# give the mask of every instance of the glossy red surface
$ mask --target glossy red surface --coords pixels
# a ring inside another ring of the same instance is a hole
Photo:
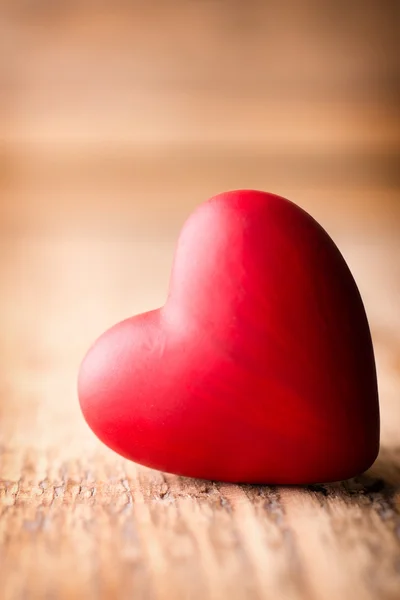
[[[236,482],[273,483],[304,483],[344,479],[360,473],[374,463],[379,447],[379,410],[375,364],[368,323],[358,290],[344,259],[330,237],[313,218],[291,202],[271,194],[252,191],[236,191],[218,195],[199,207],[186,222],[178,243],[168,300],[163,308],[125,320],[102,335],[85,357],[79,376],[79,396],[85,419],[101,440],[123,456],[151,467],[182,475]]]

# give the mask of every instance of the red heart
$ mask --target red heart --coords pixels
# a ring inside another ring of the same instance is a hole
[[[316,221],[293,203],[274,195],[255,191],[236,191],[218,195],[199,207],[186,223],[179,239],[168,300],[163,308],[125,320],[103,334],[87,354],[79,374],[79,396],[85,419],[101,440],[120,454],[144,465],[182,475],[235,482],[274,483],[305,483],[344,479],[360,473],[374,463],[379,447],[379,410],[375,364],[369,328],[362,301],[352,275],[335,244]]]

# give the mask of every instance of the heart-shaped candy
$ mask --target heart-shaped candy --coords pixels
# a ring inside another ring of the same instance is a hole
[[[199,207],[187,221],[179,238],[168,299],[164,307],[123,321],[102,335],[85,357],[79,376],[79,397],[84,416],[97,436],[115,451],[140,464],[182,475],[232,482],[299,484],[348,478],[368,468],[376,458],[379,446],[379,410],[375,364],[369,327],[360,294],[343,257],[327,233],[314,219],[293,203],[275,195],[253,191],[235,191],[216,196]]]

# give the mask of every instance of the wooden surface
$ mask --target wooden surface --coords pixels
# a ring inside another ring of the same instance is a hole
[[[343,235],[341,246],[358,277],[370,315],[378,363],[382,413],[382,453],[374,468],[362,477],[342,483],[298,488],[229,485],[184,479],[151,471],[119,458],[95,440],[79,413],[75,385],[78,363],[91,340],[108,325],[129,314],[156,305],[163,300],[173,248],[173,240],[140,239],[124,234],[122,226],[117,233],[76,231],[69,226],[54,233],[38,222],[20,229],[6,229],[1,238],[1,316],[0,489],[0,551],[1,597],[10,600],[26,598],[76,598],[223,599],[266,598],[321,599],[354,598],[375,600],[398,598],[400,587],[400,450],[399,443],[400,413],[399,240],[388,225],[380,232],[371,229],[367,238]]]
[[[393,4],[367,3],[346,5],[335,3],[325,11],[320,2],[278,3],[249,2],[252,10],[245,14],[240,3],[198,2],[145,3],[130,2],[102,2],[96,11],[90,2],[43,2],[1,2],[0,29],[0,366],[0,599],[111,600],[239,600],[250,599],[327,600],[394,600],[400,597],[400,212],[397,162],[400,133],[397,116],[394,17]],[[376,465],[360,478],[335,484],[304,487],[243,486],[185,479],[152,471],[119,458],[95,439],[80,415],[76,392],[77,368],[88,346],[100,332],[122,318],[161,305],[165,298],[176,237],[190,210],[213,193],[244,186],[284,194],[311,212],[327,229],[342,250],[358,282],[370,320],[377,359],[382,417],[382,450]],[[338,44],[336,25],[343,34]]]

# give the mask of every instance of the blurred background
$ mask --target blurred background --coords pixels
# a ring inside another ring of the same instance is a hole
[[[400,368],[400,217],[398,155],[400,141],[398,43],[399,3],[388,1],[323,2],[314,0],[280,2],[196,0],[187,1],[84,0],[0,0],[0,273],[2,289],[0,308],[2,373],[0,410],[2,438],[14,458],[3,462],[4,476],[12,478],[18,469],[15,452],[64,452],[66,457],[79,456],[86,445],[96,444],[80,416],[75,393],[76,373],[80,359],[94,338],[113,323],[132,314],[161,305],[165,300],[174,247],[180,228],[193,208],[211,195],[234,188],[257,188],[289,197],[314,215],[335,239],[347,259],[360,286],[372,327],[380,372],[384,445],[398,436],[399,400],[395,377]]]

